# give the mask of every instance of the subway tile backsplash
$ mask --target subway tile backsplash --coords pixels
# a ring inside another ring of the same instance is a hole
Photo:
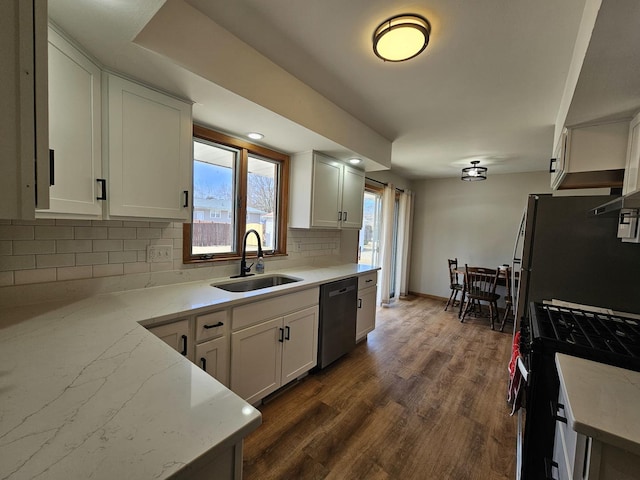
[[[16,221],[0,220],[0,287],[5,287],[96,278],[124,276],[186,270],[203,267],[182,264],[182,224],[169,222],[64,220],[42,219],[33,221]],[[325,259],[340,256],[340,231],[289,229],[286,261],[279,258],[279,267],[302,263],[315,257]],[[146,250],[149,245],[167,245],[173,247],[173,262],[161,263],[146,263]],[[227,262],[227,267],[238,262]]]

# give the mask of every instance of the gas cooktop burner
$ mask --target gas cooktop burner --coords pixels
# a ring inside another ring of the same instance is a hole
[[[640,363],[640,325],[638,321],[617,315],[590,312],[571,308],[535,303],[532,312],[532,317],[534,337],[549,342],[565,345],[568,353],[584,355],[588,352],[588,356],[597,361],[606,361],[616,357],[622,361],[626,358]]]

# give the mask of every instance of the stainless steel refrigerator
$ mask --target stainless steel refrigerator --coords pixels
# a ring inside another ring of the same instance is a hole
[[[616,311],[640,313],[640,245],[621,242],[616,236],[618,216],[594,216],[589,211],[615,197],[601,196],[584,196],[556,197],[549,195],[530,195],[528,201],[514,259],[514,271],[519,272],[519,281],[516,308],[516,330],[522,318],[526,316],[530,302],[554,299],[609,308]]]

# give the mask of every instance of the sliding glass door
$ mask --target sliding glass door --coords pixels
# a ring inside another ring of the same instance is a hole
[[[363,226],[359,234],[358,257],[358,263],[368,265],[380,266],[380,253],[382,222],[382,190],[367,186],[364,195],[363,218]]]

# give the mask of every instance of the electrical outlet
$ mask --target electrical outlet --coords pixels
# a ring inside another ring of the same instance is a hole
[[[173,259],[173,246],[157,245],[151,245],[147,247],[147,263],[152,263],[171,262]]]

